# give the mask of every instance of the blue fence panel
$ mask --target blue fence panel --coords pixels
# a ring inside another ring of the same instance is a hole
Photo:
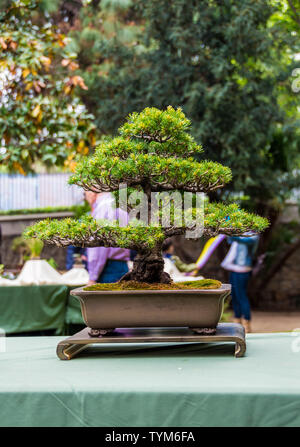
[[[20,175],[0,174],[0,210],[28,209],[35,208],[66,206],[71,206],[77,204],[82,203],[83,199],[83,190],[76,186],[67,184],[70,174],[66,173],[57,173],[53,174],[41,174],[24,176]]]

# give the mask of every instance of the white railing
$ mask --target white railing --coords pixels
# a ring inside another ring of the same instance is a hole
[[[48,174],[26,175],[28,176],[18,175],[0,174],[0,210],[29,209],[49,207],[70,206],[83,202],[83,190],[79,187],[67,184],[70,174],[66,173],[57,173],[53,174]]]

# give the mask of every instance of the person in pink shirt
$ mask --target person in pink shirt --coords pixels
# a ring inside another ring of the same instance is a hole
[[[128,267],[127,262],[130,258],[130,250],[121,248],[99,247],[87,248],[87,257],[89,277],[89,285],[97,283],[109,283],[118,281],[124,274],[128,272]],[[111,221],[119,219],[120,225],[126,225],[128,222],[128,214],[120,208],[115,208],[115,203],[113,195],[110,193],[96,193],[89,191],[85,193],[85,198],[89,203],[92,210],[91,214],[96,220],[101,219],[106,219]]]

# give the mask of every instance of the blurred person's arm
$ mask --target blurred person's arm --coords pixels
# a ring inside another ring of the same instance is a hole
[[[87,262],[87,248],[81,248],[80,250],[81,258],[82,260]]]

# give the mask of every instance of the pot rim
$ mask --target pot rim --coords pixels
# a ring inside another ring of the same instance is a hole
[[[217,289],[181,289],[157,290],[145,289],[133,290],[135,289],[127,290],[98,290],[90,291],[84,290],[85,286],[70,290],[70,294],[75,296],[98,295],[136,295],[140,294],[145,295],[145,294],[152,295],[174,294],[175,295],[184,293],[188,295],[191,294],[204,294],[220,295],[231,292],[231,285],[222,283],[221,287]]]

